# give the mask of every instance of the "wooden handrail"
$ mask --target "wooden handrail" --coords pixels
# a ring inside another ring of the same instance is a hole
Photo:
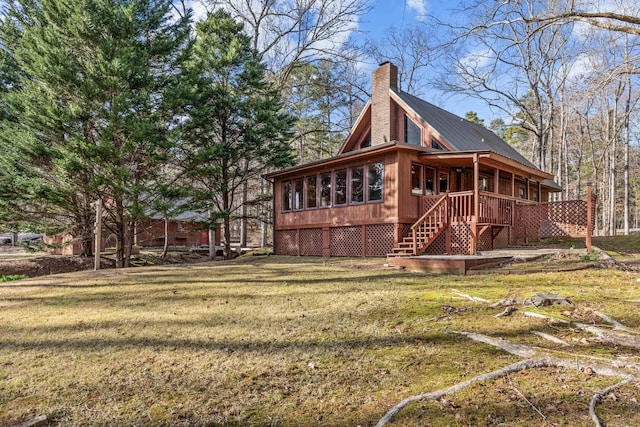
[[[438,200],[429,210],[412,225],[411,229],[414,230],[418,226],[434,211],[439,208],[442,203],[447,200],[447,194],[443,194]]]

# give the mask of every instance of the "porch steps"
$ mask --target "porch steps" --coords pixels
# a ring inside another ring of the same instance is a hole
[[[423,223],[419,227],[416,233],[416,246],[417,252],[422,252],[444,229],[445,225],[441,223],[436,224],[432,224],[429,226]],[[406,237],[393,248],[391,253],[387,254],[387,258],[415,256],[414,251],[413,235]]]
[[[448,194],[444,194],[438,199],[434,205],[429,208],[425,214],[412,225],[409,236],[405,237],[387,256],[388,258],[407,257],[418,255],[424,252],[429,245],[448,227],[448,220],[449,216],[448,209]]]

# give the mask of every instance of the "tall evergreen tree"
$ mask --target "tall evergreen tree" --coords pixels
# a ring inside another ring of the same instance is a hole
[[[1,151],[15,147],[15,160],[28,181],[21,190],[22,205],[50,224],[58,225],[82,240],[85,254],[89,254],[93,221],[92,203],[97,201],[105,205],[107,227],[115,237],[117,266],[127,265],[135,222],[143,216],[150,183],[156,182],[172,152],[172,144],[167,129],[166,91],[175,77],[189,32],[188,17],[178,20],[171,14],[171,0],[12,0],[8,6],[1,36],[5,55],[15,61],[22,74],[18,85],[7,93],[10,116],[20,116],[19,121],[3,118],[0,130]]]
[[[218,218],[224,222],[225,257],[230,255],[230,221],[237,215],[241,205],[239,201],[241,189],[248,181],[259,177],[269,167],[282,167],[292,164],[293,158],[288,141],[293,123],[292,115],[284,111],[279,92],[265,77],[265,67],[258,61],[256,52],[252,48],[251,39],[242,32],[243,27],[221,9],[197,24],[191,64],[182,80],[184,92],[189,95],[190,101],[182,121],[183,157],[186,176],[194,182],[192,197],[197,209],[210,213],[210,226],[214,227]]]

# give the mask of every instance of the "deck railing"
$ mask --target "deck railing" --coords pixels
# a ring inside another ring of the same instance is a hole
[[[477,223],[507,225],[513,225],[515,208],[519,200],[511,196],[486,192],[479,192],[479,210],[477,219]],[[472,222],[475,214],[474,209],[474,191],[463,191],[459,192],[448,193],[449,207],[448,205],[449,222],[454,223]],[[423,199],[423,212],[427,212],[443,197],[439,195],[437,196],[425,196]]]
[[[478,222],[488,224],[513,225],[513,215],[516,201],[513,197],[494,193],[482,192],[479,195],[479,213]]]
[[[451,218],[451,222],[455,223],[460,222],[469,222],[472,220],[474,207],[473,202],[473,191],[464,191],[462,192],[449,193]]]

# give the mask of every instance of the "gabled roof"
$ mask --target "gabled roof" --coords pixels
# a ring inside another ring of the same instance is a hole
[[[516,150],[488,129],[468,121],[410,94],[403,92],[398,93],[391,91],[426,123],[436,131],[454,151],[491,151],[530,167],[538,169]]]

